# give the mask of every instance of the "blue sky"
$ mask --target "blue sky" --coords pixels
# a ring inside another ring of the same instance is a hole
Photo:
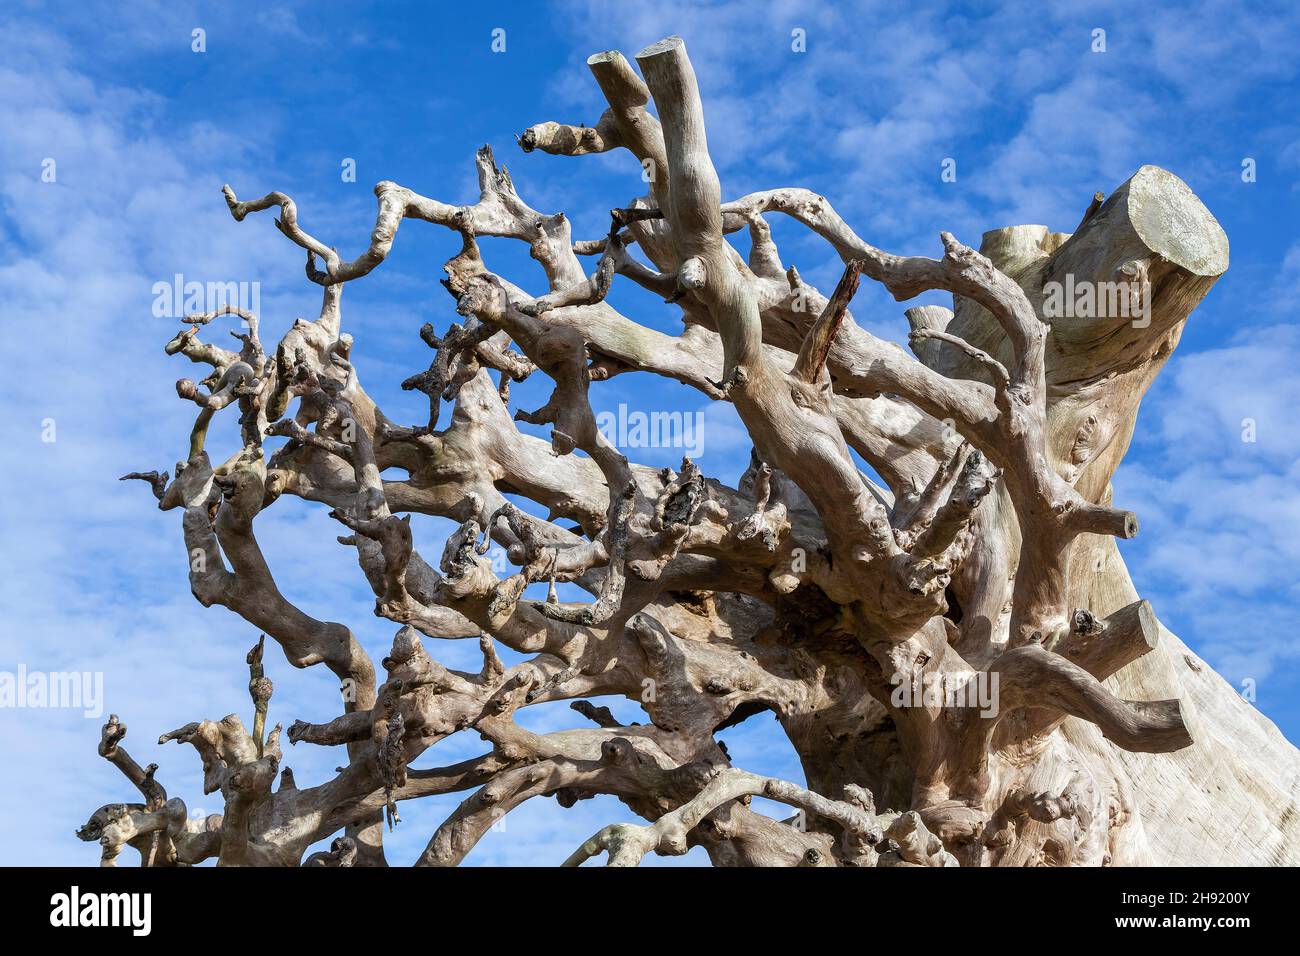
[[[1146,162],[1184,177],[1225,227],[1233,264],[1188,324],[1181,346],[1142,407],[1136,441],[1116,480],[1116,501],[1139,512],[1143,534],[1122,547],[1138,587],[1168,625],[1234,683],[1254,680],[1259,709],[1299,740],[1300,494],[1300,375],[1297,75],[1300,11],[1237,3],[775,4],[612,3],[34,3],[10,0],[0,19],[0,311],[9,357],[1,382],[0,669],[102,671],[106,705],[132,728],[126,746],[178,795],[206,812],[193,751],[155,746],[156,735],[192,720],[249,710],[243,656],[257,632],[222,608],[203,610],[187,592],[178,515],[157,513],[145,486],[115,481],[124,471],[170,467],[183,453],[194,409],[176,400],[171,384],[192,367],[161,352],[177,323],[151,315],[154,283],[172,278],[259,282],[264,338],[274,341],[298,315],[315,316],[320,292],[303,278],[301,253],[274,230],[268,213],[235,224],[220,197],[227,181],[245,198],[279,188],[296,198],[304,226],[350,259],[365,246],[374,218],[373,183],[388,178],[450,203],[474,200],[473,149],[490,142],[532,207],[568,213],[580,238],[604,232],[608,210],[641,191],[635,162],[624,152],[575,160],[519,152],[513,135],[541,120],[595,123],[602,103],[583,61],[599,49],[635,50],[672,32],[685,36],[703,89],[711,145],[727,197],[770,186],[803,185],[824,193],[867,240],[896,252],[936,255],[941,228],[973,244],[984,230],[1023,222],[1072,229],[1094,190],[1111,191]],[[61,709],[0,709],[0,862],[94,864],[98,854],[71,833],[97,805],[134,796],[128,783],[94,753],[100,719]],[[444,330],[453,312],[436,279],[458,242],[443,229],[408,222],[383,267],[347,288],[343,310],[363,384],[393,420],[418,422],[423,399],[397,387],[429,359],[415,332],[425,320]],[[259,534],[284,592],[315,616],[348,622],[379,659],[394,629],[371,614],[373,597],[323,509],[283,499],[258,519]],[[626,816],[611,798],[562,810],[550,800],[530,801],[473,852],[467,863],[556,863],[601,824]],[[729,409],[675,384],[624,375],[593,391],[598,410],[628,406],[705,412],[705,473],[734,481],[749,448]],[[295,672],[272,651],[272,720],[329,719],[335,681],[320,668]],[[725,735],[738,765],[799,780],[797,760],[770,720],[755,719]],[[458,797],[409,803],[388,844],[392,863],[411,862]],[[772,224],[785,261],[826,289],[840,271],[829,248],[787,223]],[[902,307],[864,285],[854,312],[871,331],[903,341]],[[491,267],[533,292],[542,276],[523,248],[485,241]],[[636,320],[672,331],[678,316],[649,297],[616,285],[612,301]],[[301,785],[329,774],[338,755],[301,745],[286,755]],[[457,735],[419,760],[429,767],[481,753],[483,743]],[[417,543],[426,556],[439,554],[444,523],[416,518]],[[430,649],[450,666],[473,666],[474,648],[458,643]],[[572,724],[563,706],[527,712],[538,729]],[[231,421],[212,436],[218,459],[235,447]],[[535,408],[541,382],[516,388],[519,405]],[[668,465],[681,451],[649,451],[640,460]],[[1241,442],[1242,419],[1255,419],[1258,441]],[[956,159],[957,181],[940,181],[944,159]],[[794,29],[806,31],[806,53],[791,50]],[[1255,160],[1257,181],[1242,181],[1243,159]],[[206,52],[191,51],[194,29],[205,30]],[[1096,28],[1106,30],[1106,52],[1092,52]],[[344,160],[355,160],[356,183],[340,177]],[[505,30],[505,52],[491,50],[495,28]],[[55,182],[42,181],[45,160],[55,160]]]

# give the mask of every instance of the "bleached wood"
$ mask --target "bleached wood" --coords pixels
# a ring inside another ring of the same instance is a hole
[[[570,864],[604,854],[616,865],[703,845],[716,865],[864,866],[1051,865],[1295,862],[1296,751],[1169,632],[1132,588],[1115,543],[1138,533],[1137,516],[1112,503],[1110,483],[1130,440],[1139,403],[1196,305],[1227,266],[1227,240],[1213,217],[1177,176],[1147,165],[1108,198],[1093,197],[1072,236],[1037,224],[992,230],[977,250],[940,232],[936,258],[895,256],[859,238],[823,195],[782,187],[726,201],[708,151],[706,105],[683,41],[671,36],[627,58],[606,50],[587,62],[609,108],[590,125],[542,121],[519,136],[524,152],[576,156],[627,149],[647,193],[612,207],[608,234],[575,240],[567,216],[534,211],[486,146],[476,156],[480,200],[456,207],[388,181],[378,184],[376,224],[365,251],[349,262],[302,227],[291,196],[225,197],[235,219],[278,207],[280,232],[306,251],[306,278],[322,287],[322,311],[265,347],[254,315],[237,353],[198,340],[218,314],[197,315],[165,348],[213,371],[176,389],[198,409],[185,458],[169,473],[140,472],[165,512],[179,509],[195,598],[232,609],[270,638],[296,667],[325,664],[348,689],[340,714],[322,723],[290,722],[291,745],[339,747],[347,758],[334,780],[299,790],[267,719],[275,706],[257,645],[249,655],[252,732],[236,716],[188,724],[163,737],[194,745],[226,812],[199,823],[120,747],[126,727],[110,719],[99,747],[146,799],[99,808],[81,831],[110,866],[128,844],[150,865],[383,865],[383,825],[399,825],[402,801],[473,790],[429,839],[418,865],[457,865],[501,816],[528,799],[616,795],[649,824],[605,826],[574,851]],[[342,317],[342,289],[382,265],[405,218],[454,229],[462,249],[443,266],[456,320],[418,331],[433,359],[401,384],[428,397],[427,421],[393,423],[361,387]],[[631,463],[596,427],[589,390],[633,370],[665,376],[734,406],[755,446],[738,488],[727,488],[686,458],[676,470]],[[373,612],[399,625],[380,674],[346,624],[314,620],[281,592],[256,540],[255,519],[286,493],[327,506],[377,598]],[[734,768],[716,732],[761,712],[773,712],[804,764],[806,787]],[[904,301],[930,289],[951,292],[954,306],[909,308],[915,359],[857,325],[849,306],[862,276]],[[844,277],[828,298],[781,258],[766,216],[793,216],[843,258]],[[1118,276],[1148,283],[1134,299],[1147,317],[1053,315],[1043,307],[1054,282],[1110,283]],[[535,297],[488,266],[479,236],[522,240],[543,270],[548,290]],[[637,325],[606,301],[613,283],[630,281],[681,315],[680,335]],[[539,736],[514,722],[523,707],[567,699],[589,724]],[[487,741],[481,756],[448,767],[410,768],[443,738],[472,727]],[[244,448],[215,467],[207,454],[211,422],[236,406]],[[477,639],[484,664],[472,675],[439,665],[426,641]],[[440,515],[458,524],[437,558],[421,555],[408,514]],[[555,386],[540,409],[511,409],[509,383],[541,373]],[[625,726],[585,698],[609,694],[641,703],[649,722]],[[896,690],[940,686],[997,689],[994,700],[896,695]],[[752,812],[756,794],[800,811],[790,822]],[[575,582],[591,600],[559,602],[556,582]],[[849,450],[860,452],[888,486],[880,488],[860,472]],[[502,575],[484,555],[496,542],[515,568]],[[542,520],[507,496],[523,496],[549,512]],[[518,431],[516,420],[547,428],[546,439]],[[497,642],[525,656],[507,669]],[[302,859],[308,846],[334,835],[331,848]],[[725,237],[745,230],[747,257]],[[523,597],[545,582],[546,600]]]

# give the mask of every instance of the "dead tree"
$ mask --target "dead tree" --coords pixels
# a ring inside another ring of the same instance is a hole
[[[717,865],[898,866],[1150,863],[1167,858],[1145,835],[1134,772],[1196,744],[1179,699],[1124,699],[1113,676],[1155,648],[1161,632],[1151,606],[1132,593],[1114,542],[1138,533],[1136,516],[1111,502],[1111,479],[1129,444],[1139,401],[1178,341],[1185,319],[1227,267],[1227,240],[1215,219],[1177,176],[1148,165],[1089,211],[1072,235],[1021,225],[985,233],[979,251],[942,232],[938,258],[899,257],[864,242],[820,194],[787,187],[725,200],[709,154],[700,92],[683,43],[672,36],[639,52],[640,75],[618,51],[587,61],[610,107],[592,127],[543,122],[518,137],[524,151],[574,156],[625,148],[644,171],[649,192],[613,210],[607,235],[575,240],[566,216],[532,210],[487,146],[477,152],[479,202],[458,207],[382,181],[370,245],[351,262],[305,230],[290,196],[225,197],[235,220],[276,207],[279,232],[306,251],[306,275],[324,291],[319,318],[298,321],[269,349],[253,316],[237,351],[199,341],[200,315],[166,346],[212,372],[176,390],[199,408],[185,460],[168,474],[145,473],[162,510],[179,510],[195,598],[229,608],[273,640],[295,667],[325,665],[349,689],[341,714],[326,724],[292,723],[289,742],[347,751],[336,778],[299,790],[265,721],[270,693],[258,646],[249,654],[253,731],[235,716],[189,724],[161,738],[194,745],[225,812],[199,823],[121,748],[125,727],[112,718],[99,749],[141,790],[145,802],[101,807],[80,833],[101,843],[107,865],[130,843],[148,864],[365,866],[382,862],[382,833],[404,800],[463,790],[466,800],[432,835],[417,865],[456,865],[500,816],[529,798],[615,795],[648,823],[606,826],[574,851],[570,865],[603,854],[616,866],[701,845]],[[401,384],[429,396],[429,420],[409,426],[390,421],[360,385],[340,312],[344,286],[380,267],[407,218],[457,231],[463,248],[443,267],[458,319],[443,336],[424,326],[433,361]],[[688,459],[676,471],[633,464],[600,433],[587,396],[592,384],[635,371],[663,376],[733,405],[753,441],[752,463],[735,489],[705,475]],[[312,619],[281,593],[256,541],[256,518],[285,494],[328,506],[376,596],[375,613],[400,626],[380,675],[346,624]],[[734,768],[714,734],[759,712],[772,712],[802,760],[807,787]],[[953,308],[910,308],[912,356],[859,327],[848,306],[862,280],[880,283],[900,302],[934,289],[952,293]],[[846,267],[829,298],[782,261],[766,218],[789,216],[831,245]],[[544,271],[550,292],[533,299],[484,262],[478,236],[520,239]],[[604,300],[612,283],[630,281],[681,312],[680,336],[631,322]],[[540,736],[514,722],[520,708],[566,699],[591,725]],[[479,673],[452,672],[430,655],[430,641],[478,635],[484,658]],[[214,467],[205,448],[210,420],[225,406],[237,407],[243,448]],[[409,513],[450,517],[460,526],[432,563],[414,547]],[[442,738],[469,727],[488,741],[481,757],[448,767],[422,759]],[[510,413],[508,384],[541,372],[555,389],[542,409]],[[606,694],[638,701],[650,719],[627,727],[586,699]],[[1062,285],[1097,293],[1091,315],[1050,305]],[[785,822],[748,808],[756,794],[792,808]],[[518,569],[502,578],[483,555],[494,541]],[[547,521],[514,506],[505,495],[522,495],[550,512]],[[555,582],[576,583],[591,600],[558,601]],[[519,432],[513,420],[551,427],[550,442]],[[498,641],[527,659],[506,669],[494,651]],[[337,834],[331,849],[302,860],[309,845]],[[523,597],[533,582],[552,584],[547,600]],[[748,257],[727,237],[747,232]]]

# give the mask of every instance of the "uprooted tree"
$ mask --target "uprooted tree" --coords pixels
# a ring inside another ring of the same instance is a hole
[[[186,460],[149,481],[162,509],[181,511],[191,588],[200,603],[232,609],[277,644],[296,668],[324,664],[344,683],[343,713],[323,725],[294,722],[285,733],[296,744],[346,749],[347,760],[334,779],[301,790],[283,767],[279,727],[265,729],[272,686],[262,672],[262,641],[249,654],[253,728],[234,715],[181,726],[160,739],[192,744],[200,752],[207,794],[220,791],[225,811],[205,821],[122,748],[125,728],[115,715],[104,728],[100,749],[143,793],[144,802],[101,807],[80,832],[110,865],[129,844],[148,865],[382,865],[384,818],[391,825],[403,800],[464,790],[461,806],[431,836],[419,865],[456,865],[502,814],[535,797],[573,801],[610,793],[648,822],[607,826],[577,848],[571,864],[604,854],[618,865],[702,846],[717,865],[966,865],[1153,863],[1127,754],[1169,754],[1193,743],[1179,700],[1122,699],[1111,677],[1154,648],[1160,628],[1149,604],[1127,595],[1115,540],[1137,532],[1134,515],[1111,504],[1110,480],[1131,439],[1139,401],[1179,339],[1184,320],[1227,266],[1227,240],[1216,221],[1179,178],[1149,165],[1105,198],[1100,193],[1072,235],[1026,225],[987,232],[978,252],[944,232],[940,259],[893,256],[862,241],[823,196],[789,187],[723,201],[691,62],[677,37],[648,46],[636,58],[641,75],[617,51],[587,61],[610,107],[593,127],[546,122],[524,131],[523,151],[575,156],[628,149],[644,172],[649,192],[612,211],[608,235],[575,241],[565,215],[530,209],[486,146],[476,156],[481,198],[471,206],[447,205],[392,182],[377,184],[378,216],[369,247],[352,262],[304,230],[293,200],[281,192],[242,202],[226,187],[235,219],[278,206],[277,228],[305,251],[307,277],[324,290],[316,321],[298,320],[269,352],[259,336],[258,316],[230,310],[194,316],[166,346],[213,371],[176,391],[199,408]],[[341,291],[383,262],[405,218],[455,229],[462,250],[443,267],[460,319],[439,336],[430,324],[418,334],[434,350],[429,368],[401,384],[428,395],[427,424],[392,423],[364,392],[342,327]],[[616,375],[648,371],[731,403],[752,439],[753,457],[736,489],[704,475],[689,459],[677,471],[633,465],[597,429],[588,389]],[[375,612],[399,625],[382,679],[346,624],[318,621],[299,610],[278,588],[254,535],[254,520],[283,494],[330,507],[377,598]],[[714,734],[759,713],[772,712],[802,760],[807,787],[734,768]],[[863,278],[881,283],[898,301],[939,289],[954,295],[952,311],[934,305],[908,309],[913,357],[854,321],[847,306]],[[785,265],[765,216],[788,215],[831,245],[846,269],[828,298]],[[538,299],[494,273],[481,256],[476,236],[527,242],[551,289]],[[675,337],[634,323],[604,301],[612,282],[629,280],[680,310],[685,329]],[[490,743],[482,757],[432,770],[411,766],[442,738],[471,727]],[[567,699],[586,725],[542,736],[520,728],[513,716],[523,707]],[[435,568],[414,547],[409,512],[453,518],[458,527]],[[214,468],[204,450],[210,420],[227,405],[238,409],[243,450]],[[460,673],[439,665],[429,641],[477,636],[484,656],[479,673]],[[1044,307],[1059,284],[1110,292],[1110,306],[1077,316]],[[544,407],[511,418],[508,386],[532,374],[555,380]],[[239,351],[200,341],[199,329],[222,314],[240,314]],[[624,726],[589,698],[616,694],[641,704],[650,721]],[[790,806],[785,822],[749,809],[753,795]],[[484,556],[493,541],[519,570],[501,577]],[[552,427],[550,442],[519,432],[513,420]],[[560,601],[555,582],[572,582],[591,600]],[[496,642],[527,656],[504,668]],[[506,496],[539,504],[550,521],[524,511]],[[311,844],[337,835],[330,850],[302,858]],[[727,237],[748,232],[748,258]],[[549,585],[544,600],[525,596],[530,584]],[[857,451],[883,485],[855,465]]]

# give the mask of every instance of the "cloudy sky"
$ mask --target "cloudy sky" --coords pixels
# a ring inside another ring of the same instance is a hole
[[[714,156],[727,196],[784,184],[823,191],[867,240],[895,252],[936,255],[940,228],[976,245],[983,230],[1023,222],[1070,230],[1095,189],[1110,192],[1145,162],[1167,167],[1189,182],[1232,240],[1232,266],[1189,322],[1180,348],[1143,405],[1135,445],[1116,480],[1116,501],[1139,512],[1143,535],[1122,547],[1139,589],[1167,623],[1232,682],[1254,681],[1258,706],[1293,740],[1300,739],[1300,644],[1293,625],[1300,611],[1300,376],[1297,71],[1300,14],[1292,5],[1026,2],[975,11],[972,4],[589,2],[535,4],[94,2],[56,5],[9,0],[0,26],[0,315],[11,356],[1,381],[0,669],[102,673],[103,705],[132,728],[126,745],[142,763],[156,761],[168,790],[204,812],[198,761],[189,749],[156,747],[156,735],[192,720],[248,710],[244,654],[258,634],[224,609],[203,610],[188,593],[178,515],[157,513],[146,487],[114,480],[125,471],[170,468],[183,455],[194,408],[177,401],[171,384],[192,367],[161,352],[177,323],[153,316],[154,283],[184,279],[258,283],[264,338],[274,342],[298,315],[315,316],[320,292],[303,278],[301,253],[274,230],[268,213],[235,224],[219,194],[225,182],[246,198],[279,188],[296,198],[303,225],[351,259],[364,247],[374,220],[373,183],[388,178],[450,203],[474,201],[473,149],[489,142],[535,209],[567,212],[579,237],[603,233],[609,209],[639,192],[636,163],[623,153],[577,160],[518,152],[513,135],[537,121],[595,122],[602,103],[583,61],[599,49],[635,50],[672,32],[685,37],[701,81]],[[70,709],[0,709],[0,862],[94,864],[98,853],[71,835],[97,805],[134,796],[129,784],[94,753],[102,718]],[[362,380],[393,420],[417,422],[422,401],[396,385],[428,360],[415,332],[425,320],[444,330],[453,313],[435,278],[458,244],[447,231],[416,223],[404,227],[386,264],[346,292],[345,320]],[[258,519],[259,536],[285,593],[315,617],[348,622],[378,659],[391,642],[393,626],[372,616],[372,595],[322,509],[283,499]],[[529,801],[470,855],[469,864],[557,862],[600,825],[625,816],[613,799],[595,799],[564,812],[552,801]],[[697,392],[625,375],[594,392],[597,408],[645,407],[706,413],[704,470],[732,481],[749,448],[727,407],[703,407]],[[335,681],[321,667],[297,672],[271,652],[272,720],[329,719]],[[797,759],[768,721],[750,721],[725,736],[738,765],[799,780]],[[403,822],[388,841],[392,863],[411,862],[458,797],[403,805]],[[829,248],[785,224],[773,224],[786,261],[827,289],[840,271]],[[854,312],[873,332],[903,340],[902,308],[865,285]],[[523,249],[487,242],[492,267],[537,293],[542,277]],[[337,755],[300,745],[286,755],[301,785],[329,775]],[[638,321],[672,330],[676,316],[618,288],[615,302]],[[483,743],[457,735],[420,759],[420,766],[472,757]],[[436,555],[445,525],[416,518],[417,545]],[[559,728],[572,715],[562,707],[527,711],[534,728]],[[476,667],[468,646],[433,649],[448,665]],[[229,421],[212,436],[218,460],[235,448]],[[665,465],[681,451],[661,450],[640,457]],[[944,160],[956,161],[956,182],[940,181]],[[1242,442],[1242,420],[1254,420],[1257,441]]]

